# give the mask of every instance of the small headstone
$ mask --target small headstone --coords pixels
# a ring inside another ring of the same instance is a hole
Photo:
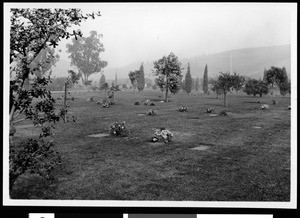
[[[96,134],[88,135],[88,137],[95,137],[97,138],[100,137],[98,138],[102,137],[106,137],[111,135],[109,134],[103,133],[100,133]]]
[[[190,149],[192,150],[198,150],[203,151],[209,149],[209,146],[205,146],[201,145],[203,146],[200,146],[196,147]]]
[[[253,126],[254,129],[261,129],[263,127],[259,126]]]

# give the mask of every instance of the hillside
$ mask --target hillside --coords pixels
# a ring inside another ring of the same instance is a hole
[[[291,50],[290,45],[283,45],[281,46],[262,47],[256,48],[249,48],[234,50],[231,51],[232,59],[232,71],[235,71],[241,75],[243,75],[254,78],[261,78],[265,67],[266,69],[270,68],[272,66],[285,67],[289,75],[291,70],[291,59],[290,52]],[[190,58],[178,58],[182,63],[182,67],[185,68],[184,73],[185,74],[188,61],[190,64],[191,72],[193,77],[203,77],[204,68],[206,64],[208,65],[209,77],[213,77],[218,76],[219,72],[223,72],[230,71],[230,51],[226,51],[218,53],[204,56],[198,56]],[[107,75],[117,73],[119,78],[123,77],[127,77],[129,71],[131,71],[139,69],[140,63],[133,63],[129,65],[121,68],[109,68],[105,70]],[[152,76],[153,62],[144,62],[144,66],[145,74],[148,77]]]
[[[279,46],[275,46],[252,48],[248,48],[222,52],[203,56],[197,56],[190,58],[185,58],[179,57],[179,59],[182,63],[183,70],[185,76],[185,74],[188,61],[190,63],[191,73],[193,77],[202,77],[203,75],[205,65],[208,64],[208,69],[209,77],[215,77],[221,72],[230,71],[230,52],[232,57],[232,70],[242,75],[254,78],[261,78],[263,74],[264,68],[268,69],[272,66],[282,67],[284,66],[287,70],[289,76],[290,76],[291,66],[291,58],[290,53],[291,49],[290,45],[283,45]],[[138,70],[141,63],[135,62],[123,67],[115,68],[107,68],[103,70],[107,78],[113,78],[116,73],[118,74],[118,80],[127,79],[130,71]],[[65,60],[60,60],[53,69],[54,76],[59,72],[62,73],[67,71],[70,67],[69,62]],[[151,62],[144,62],[144,66],[145,76],[153,79],[152,73],[153,65],[153,61]],[[90,78],[99,81],[100,74],[96,74]]]

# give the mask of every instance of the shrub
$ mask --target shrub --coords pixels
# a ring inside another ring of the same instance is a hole
[[[173,133],[168,130],[164,128],[158,128],[160,129],[155,129],[155,133],[153,133],[157,136],[160,136],[164,141],[165,143],[170,142],[173,136]]]
[[[129,135],[129,131],[128,131],[125,126],[125,122],[124,120],[121,124],[117,122],[116,122],[112,125],[110,127],[110,134],[114,136],[119,136],[124,137]]]
[[[138,101],[133,104],[135,105],[140,105],[140,102]]]
[[[51,141],[46,141],[40,138],[38,139],[31,139],[24,141],[21,143],[16,145],[10,144],[9,161],[9,182],[10,190],[12,190],[14,184],[18,177],[27,172],[31,174],[37,174],[43,178],[43,179],[52,181],[53,177],[52,173],[55,168],[56,167],[61,164],[61,158],[57,151],[54,150],[54,143]]]
[[[181,106],[180,105],[179,112],[186,112],[188,108],[185,106]]]
[[[151,106],[155,106],[155,103],[154,102],[150,102],[149,106],[150,105]]]

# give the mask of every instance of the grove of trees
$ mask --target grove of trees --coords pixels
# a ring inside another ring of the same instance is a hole
[[[257,94],[259,94],[261,98],[263,94],[268,94],[268,84],[261,80],[251,79],[247,81],[245,85],[245,89],[244,91],[249,95],[253,95],[254,98]]]

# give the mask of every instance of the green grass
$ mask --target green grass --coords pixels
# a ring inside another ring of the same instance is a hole
[[[143,96],[128,91],[116,93],[117,104],[109,108],[103,108],[94,102],[86,102],[87,97],[94,96],[97,101],[104,97],[104,93],[96,92],[74,93],[75,101],[70,101],[70,112],[78,117],[77,122],[60,123],[56,125],[55,136],[56,147],[62,156],[63,164],[61,169],[57,170],[56,175],[57,180],[50,186],[38,182],[38,178],[26,175],[17,181],[11,196],[18,199],[66,199],[101,200],[146,200],[225,201],[290,201],[290,111],[286,109],[290,102],[290,97],[278,97],[279,104],[272,105],[270,96],[264,96],[259,104],[255,102],[258,98],[242,95],[228,95],[228,116],[211,117],[206,112],[207,107],[212,107],[218,112],[224,109],[222,96],[217,100],[214,95],[186,95],[182,93],[172,95],[169,103],[159,103],[161,92],[154,92],[146,91]],[[121,122],[125,121],[131,133],[127,138],[108,137],[96,138],[86,136],[97,133],[109,133],[109,126],[116,121]],[[148,142],[157,127],[165,127],[174,133],[173,142],[161,145]],[[156,106],[134,105],[135,100],[154,99]],[[147,112],[151,107],[157,112],[157,116],[138,116],[137,114]],[[209,146],[208,150],[200,151],[189,149],[202,145]],[[182,105],[188,106],[188,111],[182,113],[177,110]],[[265,103],[270,104],[270,110],[261,110],[260,106]],[[56,104],[61,105],[63,100],[58,100]],[[261,126],[261,129],[256,129],[252,126]]]

